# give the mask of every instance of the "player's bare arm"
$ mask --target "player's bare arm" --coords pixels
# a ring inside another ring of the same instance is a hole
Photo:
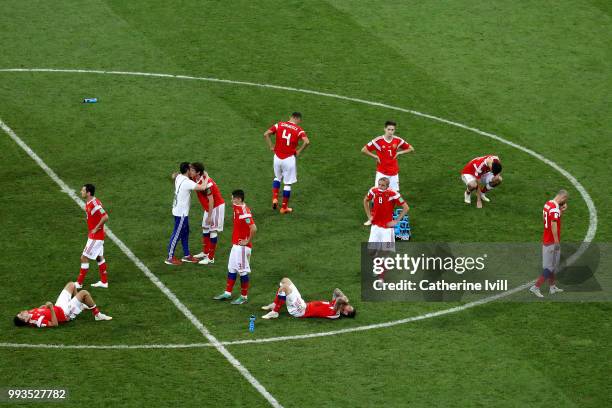
[[[99,222],[96,226],[92,231],[92,233],[94,233],[98,232],[107,221],[109,218],[108,214],[107,213],[103,215]]]
[[[411,145],[410,147],[406,149],[400,150],[397,151],[395,156],[397,157],[404,154],[410,153],[415,151],[414,147]]]
[[[379,157],[375,154],[369,151],[365,145],[361,150],[362,153],[373,158],[379,163],[380,163],[380,161]]]
[[[390,227],[395,227],[403,218],[408,212],[409,211],[409,207],[407,203],[405,201],[402,205],[402,210],[398,217],[387,224],[387,227],[392,228]]]
[[[366,215],[369,221],[372,221],[371,209],[370,208],[368,196],[366,195],[363,200],[364,208]]]
[[[255,224],[251,224],[249,228],[250,234],[249,232],[249,237],[246,239],[242,239],[239,241],[239,245],[244,246],[248,245],[252,240],[256,234],[257,228]]]
[[[551,223],[551,230],[553,237],[555,247],[556,246],[558,246],[560,242],[558,234],[558,224],[556,220],[552,220]]]
[[[272,142],[270,137],[273,133],[272,131],[268,130],[267,129],[264,133],[264,137],[268,145],[270,150],[273,152],[274,150],[274,146]]]
[[[307,136],[305,136],[303,137],[301,145],[296,152],[297,157],[298,156],[307,148],[310,143],[310,142]]]
[[[205,191],[209,188],[207,186],[209,179],[209,177],[207,176],[202,184],[196,184],[194,188],[195,191]]]

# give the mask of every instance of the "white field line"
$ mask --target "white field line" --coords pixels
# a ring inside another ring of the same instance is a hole
[[[156,286],[163,292],[166,296],[189,320],[200,332],[242,375],[273,407],[278,408],[283,407],[263,386],[219,341],[181,301],[176,296],[167,286],[162,283],[138,257],[114,234],[110,228],[106,228],[106,234],[145,275]],[[72,200],[80,207],[84,209],[85,204],[81,198],[76,195],[75,191],[68,186],[10,127],[3,122],[0,117],[0,128],[23,149]]]
[[[118,349],[122,350],[129,349],[178,349],[197,348],[212,347],[211,343],[172,344],[152,344],[130,345],[123,344],[105,345],[78,345],[56,344],[38,344],[16,343],[0,343],[0,348],[19,348],[42,349],[111,349],[109,350]]]
[[[589,194],[579,181],[570,173],[557,164],[538,153],[530,149],[494,134],[456,122],[424,113],[387,104],[318,91],[275,85],[202,77],[156,73],[115,71],[76,69],[24,68],[11,68],[7,69],[0,69],[0,72],[37,72],[123,75],[191,80],[195,80],[272,89],[303,93],[349,101],[393,110],[407,113],[464,129],[495,140],[520,150],[547,164],[568,179],[580,194],[587,205],[589,213],[589,225],[581,246],[578,251],[569,258],[566,263],[568,265],[576,261],[586,250],[596,235],[598,219],[596,206]],[[388,327],[457,312],[494,301],[510,295],[526,288],[533,284],[533,281],[524,284],[505,292],[452,308],[440,311],[393,321],[325,332],[291,336],[221,342],[222,345],[246,344],[277,341],[303,339]]]

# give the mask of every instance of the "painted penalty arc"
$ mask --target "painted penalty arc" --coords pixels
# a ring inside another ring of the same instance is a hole
[[[30,68],[0,68],[0,72],[60,73],[75,74],[91,74],[148,77],[200,81],[278,90],[320,96],[398,111],[463,129],[489,138],[515,148],[526,153],[551,167],[566,178],[579,193],[587,206],[589,214],[589,224],[581,246],[566,262],[567,265],[572,264],[586,251],[596,235],[598,220],[597,209],[593,200],[588,192],[580,182],[569,172],[555,162],[532,150],[495,134],[481,130],[477,128],[429,114],[384,103],[313,90],[270,84],[265,84],[208,77],[127,71],[83,69]],[[308,339],[389,327],[459,312],[474,307],[492,302],[511,295],[529,287],[535,281],[531,281],[504,292],[451,308],[397,320],[380,323],[358,326],[345,329],[299,335],[244,340],[226,341],[219,343],[225,346],[292,340]],[[0,343],[0,347],[15,347],[20,345],[12,343]],[[172,349],[177,345],[162,345]]]

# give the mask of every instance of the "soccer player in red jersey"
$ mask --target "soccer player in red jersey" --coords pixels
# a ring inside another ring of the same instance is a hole
[[[399,137],[395,135],[397,124],[393,121],[385,121],[384,134],[375,138],[364,146],[361,151],[366,155],[374,158],[377,162],[375,181],[374,185],[377,185],[380,178],[385,177],[389,180],[391,189],[395,190],[396,192],[400,192],[399,179],[399,166],[397,158],[403,154],[414,152],[414,147]],[[371,224],[369,220],[363,224],[369,226]]]
[[[39,307],[19,312],[14,318],[14,324],[17,326],[30,326],[42,328],[45,327],[53,327],[58,325],[75,319],[84,309],[88,309],[92,310],[96,321],[111,320],[113,318],[100,312],[89,292],[85,290],[78,291],[74,282],[68,282],[58,297],[55,303],[47,302]]]
[[[92,284],[93,287],[108,288],[107,273],[107,267],[104,255],[104,241],[105,237],[104,224],[108,221],[109,217],[99,200],[95,196],[96,187],[92,184],[85,184],[81,190],[81,196],[86,202],[85,207],[88,229],[88,239],[81,256],[81,265],[79,275],[75,284],[77,289],[81,289],[85,278],[89,269],[89,259],[97,261],[100,279],[97,283]]]
[[[248,300],[249,276],[251,271],[250,264],[250,259],[252,248],[252,241],[257,230],[251,211],[244,202],[244,190],[236,190],[232,192],[233,216],[233,220],[232,247],[229,258],[228,265],[228,272],[225,292],[213,298],[216,300],[223,300],[230,299],[237,275],[240,275],[241,291],[241,295],[230,303],[236,305],[245,304]]]
[[[376,251],[394,251],[395,247],[395,241],[394,226],[409,212],[409,207],[400,194],[389,187],[390,180],[386,177],[382,177],[377,181],[378,186],[370,189],[365,197],[363,201],[364,209],[371,226],[371,230],[369,238],[370,243],[369,248]],[[393,219],[394,210],[396,206],[402,206],[402,211],[396,219]],[[370,206],[370,202],[374,203],[371,210]]]
[[[202,252],[194,256],[195,258],[202,259],[197,263],[205,265],[214,263],[219,231],[223,231],[225,208],[225,203],[218,186],[205,170],[204,164],[197,162],[191,164],[195,174],[194,180],[197,184],[201,185],[208,176],[208,180],[205,191],[197,191],[197,196],[204,211],[202,223],[202,234],[203,248]]]
[[[561,217],[567,209],[568,192],[565,190],[560,190],[553,199],[546,202],[543,208],[543,215],[544,229],[542,239],[543,245],[542,249],[543,257],[543,272],[539,277],[534,285],[529,290],[540,298],[544,297],[540,290],[541,285],[548,279],[550,295],[564,291],[556,286],[556,274],[558,271],[560,259]]]
[[[281,307],[285,304],[290,315],[297,318],[321,318],[336,319],[343,317],[354,318],[356,314],[356,310],[349,302],[348,298],[344,295],[340,289],[336,288],[330,301],[317,301],[305,302],[301,296],[299,291],[289,278],[283,278],[280,283],[273,303],[262,307],[263,310],[270,311],[265,315],[261,317],[265,319],[273,319],[278,318]]]
[[[482,200],[489,202],[490,200],[485,194],[501,183],[502,179],[501,173],[502,167],[499,157],[492,155],[484,155],[486,156],[476,157],[466,164],[462,170],[461,177],[466,186],[466,190],[464,193],[464,202],[471,205],[471,195],[474,190],[477,190],[477,208],[482,208]]]
[[[293,210],[288,205],[291,192],[291,185],[297,181],[296,157],[300,155],[309,144],[310,142],[304,130],[299,125],[302,120],[302,116],[300,112],[293,112],[289,120],[285,122],[279,122],[270,127],[264,134],[265,138],[270,150],[274,152],[273,166],[274,170],[272,205],[273,209],[276,209],[278,205],[278,197],[281,181],[283,182],[283,197],[281,209],[281,214],[291,213]],[[275,143],[273,146],[270,136],[275,135]],[[299,140],[302,140],[302,144],[298,149]]]

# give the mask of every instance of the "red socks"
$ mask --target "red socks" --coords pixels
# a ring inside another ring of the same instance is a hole
[[[234,285],[236,281],[236,273],[232,273],[228,272],[226,288],[226,292],[231,293],[233,289]]]
[[[274,309],[272,309],[276,312],[279,312],[281,308],[285,303],[286,299],[284,292],[281,296],[280,292],[280,288],[275,296],[274,303]]]
[[[535,284],[536,287],[539,288],[540,288],[543,283],[544,283],[545,279],[544,275],[540,275]]]
[[[88,272],[89,268],[89,264],[87,263],[81,263],[81,266],[79,275],[77,279],[77,283],[80,285],[82,285],[85,278]]]
[[[207,254],[209,253],[210,241],[210,236],[207,232],[206,234],[203,234],[202,242],[203,244],[202,248],[202,252],[205,254]]]
[[[98,263],[100,279],[102,283],[107,283],[107,266],[105,260],[102,261]]]
[[[89,309],[92,310],[93,315],[95,316],[99,314],[100,312],[96,305],[93,306]]]

